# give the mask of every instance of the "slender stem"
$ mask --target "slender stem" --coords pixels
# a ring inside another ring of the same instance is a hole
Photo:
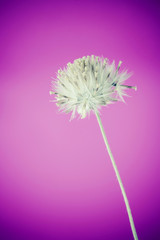
[[[135,227],[131,211],[127,197],[126,193],[125,192],[124,187],[122,183],[122,181],[119,174],[117,167],[112,154],[111,150],[109,146],[108,140],[107,140],[103,126],[99,115],[97,112],[95,112],[97,119],[98,122],[100,127],[103,138],[109,155],[114,169],[116,174],[117,179],[119,183],[121,191],[123,196],[127,211],[131,227],[134,238],[134,240],[138,240],[138,238]]]

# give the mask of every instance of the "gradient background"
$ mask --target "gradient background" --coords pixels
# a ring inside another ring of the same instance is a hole
[[[21,239],[33,239],[108,240],[128,240],[133,239],[123,199],[95,117],[92,113],[89,119],[69,121],[70,116],[65,114],[59,114],[57,106],[49,101],[53,98],[49,96],[51,77],[55,77],[58,69],[65,66],[68,62],[83,56],[92,54],[107,57],[118,64],[119,60],[123,61],[122,68],[126,68],[133,72],[133,76],[128,80],[128,84],[137,85],[138,91],[127,91],[131,97],[126,99],[126,105],[120,102],[102,109],[102,120],[131,206],[137,232],[140,240],[151,240],[160,239],[160,136],[159,132],[160,114],[159,110],[160,92],[160,81],[159,76],[160,64],[160,51],[159,22],[160,4],[155,1],[85,1],[1,1],[0,12],[1,25],[0,30],[0,239],[4,240]]]

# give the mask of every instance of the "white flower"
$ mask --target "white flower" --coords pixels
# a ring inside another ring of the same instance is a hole
[[[72,63],[68,63],[66,68],[58,70],[57,77],[52,83],[52,91],[50,91],[50,94],[56,94],[56,100],[57,104],[61,110],[67,113],[72,111],[71,120],[75,117],[76,111],[83,118],[92,111],[96,112],[99,111],[100,107],[107,105],[119,100],[124,101],[123,96],[127,94],[123,91],[127,88],[132,88],[137,89],[135,87],[124,85],[125,80],[129,78],[131,74],[129,74],[125,71],[119,72],[121,62],[120,61],[116,70],[114,61],[110,64],[107,58],[99,57],[93,55],[77,59]]]

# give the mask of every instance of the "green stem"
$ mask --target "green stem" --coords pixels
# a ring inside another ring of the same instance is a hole
[[[109,155],[114,169],[116,174],[117,179],[119,183],[121,191],[123,196],[127,211],[130,223],[130,224],[134,238],[134,240],[138,240],[138,238],[135,227],[131,211],[127,197],[127,196],[125,192],[124,187],[122,183],[122,181],[119,174],[117,167],[112,154],[111,150],[109,146],[108,140],[107,140],[103,126],[99,115],[97,112],[95,112],[97,119],[98,122],[100,127],[103,138]]]

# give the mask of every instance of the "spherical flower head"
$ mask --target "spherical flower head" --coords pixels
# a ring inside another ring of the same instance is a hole
[[[72,112],[71,119],[75,117],[77,112],[81,117],[81,118],[85,118],[91,111],[96,112],[103,106],[113,103],[117,101],[124,101],[123,96],[127,95],[124,90],[127,88],[132,88],[137,89],[135,87],[124,85],[125,80],[132,76],[125,71],[119,72],[119,69],[122,62],[119,62],[117,69],[114,61],[110,64],[107,58],[99,57],[93,55],[91,56],[84,57],[74,60],[74,63],[68,63],[66,68],[58,70],[57,77],[52,83],[52,91],[50,91],[50,94],[56,94],[56,102],[60,110],[67,113]]]

